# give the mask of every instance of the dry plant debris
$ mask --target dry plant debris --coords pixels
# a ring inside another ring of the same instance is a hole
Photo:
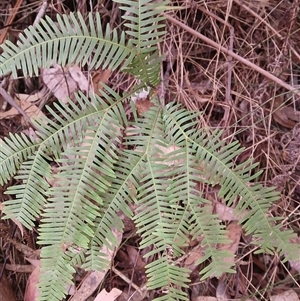
[[[260,181],[266,185],[276,185],[281,194],[281,200],[269,210],[271,215],[285,217],[283,227],[295,229],[300,236],[300,142],[300,98],[299,94],[300,80],[300,33],[299,0],[267,0],[247,1],[231,0],[175,1],[171,4],[182,9],[168,14],[167,26],[168,30],[167,36],[159,46],[165,57],[162,68],[162,83],[159,93],[167,102],[177,99],[190,109],[204,112],[199,121],[199,127],[224,128],[226,137],[239,140],[245,148],[244,154],[235,160],[240,163],[251,155],[264,171]],[[280,259],[264,254],[256,254],[249,243],[251,239],[242,232],[231,209],[218,201],[216,189],[200,186],[199,190],[212,202],[211,212],[217,213],[226,225],[231,244],[217,246],[231,251],[238,272],[233,275],[224,275],[219,279],[209,279],[203,282],[199,281],[199,267],[194,264],[204,254],[200,247],[201,237],[189,243],[184,257],[178,259],[178,263],[192,269],[189,293],[191,301],[250,300],[295,301],[300,299],[300,257],[298,262],[282,263]],[[59,66],[41,70],[39,78],[20,78],[14,82],[9,78],[3,87],[29,118],[44,115],[44,104],[52,105],[53,100],[69,98],[76,90],[100,92],[102,87],[101,82],[105,82],[121,93],[127,90],[134,82],[128,76],[107,70],[97,70],[90,74],[78,65],[63,69]],[[139,238],[131,221],[127,221],[119,251],[114,255],[107,252],[112,268],[110,272],[101,274],[93,286],[88,284],[93,274],[82,275],[80,271],[75,277],[77,286],[70,290],[69,300],[152,300],[157,291],[145,296],[145,263],[142,251],[137,250]],[[32,0],[27,2],[6,0],[0,3],[0,44],[6,39],[16,42],[19,33],[39,18],[41,13],[52,17],[55,13],[79,10],[83,13],[100,10],[103,16],[103,24],[109,23],[115,28],[121,24],[116,5],[107,0],[89,2],[54,1],[50,3]],[[36,294],[29,293],[37,272],[21,273],[18,267],[27,265],[25,251],[14,244],[9,249],[14,221],[0,222],[0,262],[6,262],[10,269],[8,282],[2,272],[0,284],[0,299],[6,301],[19,300],[34,301]],[[7,136],[9,132],[28,131],[28,124],[18,110],[0,98],[0,138]],[[36,250],[36,233],[27,231],[19,224],[14,239]],[[148,100],[142,100],[138,105],[141,114],[152,105]],[[5,187],[0,187],[0,202],[8,197],[2,193]],[[89,294],[79,295],[81,287]],[[16,296],[11,295],[11,282]],[[187,26],[178,26],[178,21]],[[291,242],[300,245],[299,240]],[[38,96],[32,100],[32,94]]]

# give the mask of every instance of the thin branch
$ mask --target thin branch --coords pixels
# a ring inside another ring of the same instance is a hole
[[[6,102],[7,102],[19,112],[30,125],[34,128],[36,128],[31,121],[30,117],[26,114],[24,110],[20,107],[10,95],[0,86],[0,93]]]
[[[203,35],[186,25],[174,18],[166,14],[164,14],[169,21],[173,23],[182,28],[191,34],[195,36],[211,46],[216,49],[221,51],[254,70],[255,70],[267,78],[281,86],[287,90],[290,91],[298,96],[300,96],[300,91],[289,84],[283,81],[269,72],[265,70],[244,58],[230,50],[227,49],[214,41]]]

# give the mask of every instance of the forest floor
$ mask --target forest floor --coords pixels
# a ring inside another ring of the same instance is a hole
[[[290,87],[300,90],[300,0],[257,0],[251,1],[229,0],[177,1],[173,0],[171,4],[184,8],[169,15],[187,25],[190,30],[181,27],[167,18],[167,36],[160,45],[160,52],[165,55],[161,72],[162,84],[169,88],[159,88],[158,93],[167,103],[175,99],[189,109],[203,112],[199,126],[222,129],[225,136],[239,141],[244,148],[243,154],[234,160],[240,164],[250,157],[259,164],[258,168],[263,171],[259,181],[265,186],[275,186],[281,197],[270,209],[269,215],[283,217],[283,229],[292,229],[300,236],[300,96],[294,93]],[[191,246],[189,262],[185,261],[186,266],[192,269],[189,291],[190,301],[248,300],[300,300],[300,262],[282,262],[282,258],[265,254],[255,254],[255,249],[247,243],[247,237],[237,226],[228,208],[222,207],[225,223],[232,235],[236,237],[235,252],[239,259],[236,263],[236,274],[228,274],[219,279],[212,278],[200,282],[198,268],[193,265],[200,255],[195,246]],[[34,297],[28,292],[37,278],[34,266],[39,262],[36,230],[28,231],[12,220],[0,220],[0,262],[6,267],[0,282],[3,300],[34,301]],[[134,226],[128,221],[127,233],[123,237],[121,247],[112,259],[111,266],[100,287],[91,289],[91,295],[80,300],[94,300],[103,287],[109,291],[117,287],[123,294],[116,300],[152,300],[154,295],[139,297],[133,293],[136,289],[143,286],[146,278],[143,257],[138,248],[139,237],[135,232]],[[55,94],[52,86],[46,86],[42,77],[26,78],[20,74],[17,80],[5,79],[4,87],[31,117],[45,113],[44,106],[51,103],[65,91],[58,89]],[[19,33],[33,23],[41,6],[41,1],[7,1],[0,1],[0,44],[9,39],[15,43]],[[82,14],[95,10],[101,12],[103,24],[109,23],[113,29],[121,25],[121,21],[117,5],[108,0],[98,1],[52,1],[45,13],[52,18],[56,13],[66,13],[79,10]],[[0,139],[7,137],[11,133],[29,133],[28,126],[21,115],[0,97]],[[101,81],[112,87],[119,93],[123,93],[132,82],[129,76],[106,70],[89,74],[83,69],[82,74],[95,85]],[[78,269],[78,274],[74,276],[75,286],[71,288],[68,300],[75,300],[74,293],[87,274]],[[0,188],[0,202],[9,199],[4,193],[9,184]],[[200,33],[218,45],[218,49],[195,33]],[[36,259],[25,260],[33,254]]]

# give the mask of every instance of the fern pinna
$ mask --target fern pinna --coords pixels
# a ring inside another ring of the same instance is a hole
[[[189,240],[202,236],[204,255],[198,263],[207,262],[206,267],[201,270],[202,279],[233,271],[231,253],[217,248],[218,244],[228,242],[225,228],[218,216],[211,214],[211,202],[203,197],[196,187],[197,183],[208,185],[220,185],[219,196],[230,206],[239,197],[235,210],[246,232],[253,235],[261,251],[276,252],[288,258],[295,258],[297,251],[288,243],[294,233],[282,230],[276,219],[268,216],[268,208],[279,196],[272,188],[265,188],[252,182],[259,174],[250,174],[255,166],[249,160],[235,167],[231,161],[243,151],[237,142],[229,143],[222,141],[220,131],[200,130],[196,128],[198,114],[188,111],[174,102],[164,106],[154,96],[153,107],[140,118],[132,105],[134,120],[129,120],[123,105],[135,91],[146,86],[156,86],[159,82],[159,72],[162,59],[158,54],[157,46],[164,34],[164,17],[160,15],[168,2],[118,0],[120,9],[129,13],[123,15],[126,31],[118,32],[107,27],[103,32],[99,14],[89,14],[86,22],[81,13],[57,16],[57,24],[47,17],[35,27],[29,27],[16,45],[6,42],[2,47],[4,51],[0,58],[0,75],[10,72],[16,77],[17,69],[21,69],[24,75],[37,75],[39,68],[45,68],[56,62],[63,66],[74,63],[84,65],[90,70],[99,66],[128,73],[136,77],[141,84],[123,96],[119,95],[111,88],[107,87],[101,92],[101,96],[77,94],[76,101],[55,104],[55,109],[48,108],[49,117],[42,120],[34,120],[37,138],[15,134],[1,141],[0,158],[0,183],[5,185],[13,176],[17,183],[6,191],[13,199],[4,202],[5,218],[16,218],[27,228],[32,229],[37,219],[41,219],[39,227],[39,243],[42,247],[41,257],[40,300],[61,300],[65,295],[66,284],[71,282],[77,265],[89,270],[100,270],[110,265],[101,251],[103,245],[113,248],[117,243],[113,232],[114,228],[122,231],[123,223],[118,213],[122,212],[134,220],[142,239],[139,247],[144,248],[151,246],[152,250],[145,255],[154,258],[147,266],[148,289],[162,288],[166,292],[156,300],[187,300],[186,288],[189,281],[189,270],[178,265],[176,259],[183,254]],[[132,203],[136,208],[132,212]]]

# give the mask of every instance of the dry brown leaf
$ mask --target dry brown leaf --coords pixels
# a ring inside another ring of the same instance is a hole
[[[218,214],[219,218],[223,221],[229,221],[238,220],[237,216],[234,213],[234,209],[218,202],[219,203],[216,203],[214,207],[216,214]]]
[[[40,262],[35,264],[37,264],[37,265],[29,277],[27,283],[24,297],[24,301],[36,301],[38,297],[38,290],[37,285],[39,280],[40,274]]]
[[[299,121],[300,123],[300,115],[296,115],[293,109],[288,107],[284,107],[277,110],[273,114],[274,120],[278,123],[287,128],[292,129]]]
[[[246,211],[238,217],[236,215],[234,212],[234,209],[223,204],[219,202],[217,202],[216,204],[215,202],[214,209],[215,213],[218,214],[219,218],[223,221],[233,221],[238,220],[244,216],[248,213],[248,210],[244,210]]]
[[[277,96],[274,102],[274,106],[273,111],[274,109],[273,116],[274,120],[278,123],[287,128],[288,128],[292,129],[299,121],[300,123],[300,112],[297,114],[293,108],[288,106],[281,106],[284,102],[283,96]]]
[[[60,100],[66,103],[68,98],[72,98],[74,92],[78,91],[78,87],[79,88],[84,91],[89,92],[89,86],[88,81],[84,75],[79,67],[75,66],[63,68],[60,65],[56,64],[50,68],[46,68],[42,70],[42,79],[45,84],[58,100]]]
[[[299,274],[300,272],[300,256],[299,254],[299,259],[298,261],[294,261],[290,260],[289,262],[292,268],[296,270]],[[293,244],[297,244],[299,247],[299,251],[300,249],[300,237],[296,237],[298,238],[294,238],[291,242]]]
[[[191,300],[194,301],[218,301],[217,298],[213,297],[205,296],[199,296]]]
[[[141,294],[137,291],[132,288],[126,287],[123,290],[122,294],[117,298],[117,301],[128,301],[128,300],[133,301],[137,301],[148,300],[144,298],[147,296],[147,292],[146,288],[143,294]]]
[[[270,297],[270,301],[299,301],[298,295],[297,294],[294,290],[290,289],[277,295],[273,296]]]
[[[150,108],[154,106],[154,104],[148,99],[142,99],[144,100],[139,100],[135,102],[136,108],[139,115],[144,115]]]
[[[15,100],[18,105],[23,109],[30,118],[38,117],[40,118],[44,118],[45,115],[44,115],[38,107],[31,103],[24,100],[19,100],[21,101]],[[10,110],[2,112],[0,110],[0,119],[9,118],[15,117],[16,116],[20,114],[13,106]],[[23,116],[22,118],[22,122],[26,123],[24,120]]]
[[[80,90],[82,91],[89,92],[90,87],[87,79],[78,66],[72,66],[70,67],[69,67],[68,71],[73,79],[77,84]]]
[[[229,224],[226,229],[227,229],[227,235],[231,243],[225,244],[219,244],[218,247],[219,250],[228,250],[231,254],[232,252],[232,257],[228,258],[225,259],[226,262],[229,262],[233,264],[235,260],[235,254],[238,249],[239,244],[242,233],[242,229],[241,225],[239,225],[237,221],[236,221]]]
[[[114,301],[120,294],[121,296],[122,291],[116,288],[114,288],[109,292],[108,292],[104,289],[98,294],[94,301]]]
[[[205,255],[204,250],[201,246],[200,243],[197,247],[193,248],[194,249],[190,252],[189,252],[187,257],[185,261],[185,267],[189,268],[190,270],[194,270],[196,267],[196,262],[202,258]]]
[[[49,90],[53,93],[55,97],[65,103],[70,96],[78,89],[77,86],[76,82],[74,80],[67,71],[63,69],[60,65],[55,64],[54,66],[50,68],[46,68],[42,70],[42,79],[45,84]]]
[[[21,101],[25,101],[28,102],[33,103],[37,101],[38,101],[44,97],[44,93],[40,92],[38,92],[34,94],[29,95],[27,94],[18,93],[20,94],[15,94],[15,97]]]
[[[101,91],[103,87],[103,83],[105,84],[110,76],[112,72],[110,69],[103,70],[99,69],[94,74],[92,78],[92,82],[93,90],[96,95],[101,95]]]
[[[144,268],[146,264],[143,260],[141,255],[136,248],[132,247],[134,246],[127,245],[126,248],[128,256],[130,260],[130,266],[135,268],[140,269]]]

